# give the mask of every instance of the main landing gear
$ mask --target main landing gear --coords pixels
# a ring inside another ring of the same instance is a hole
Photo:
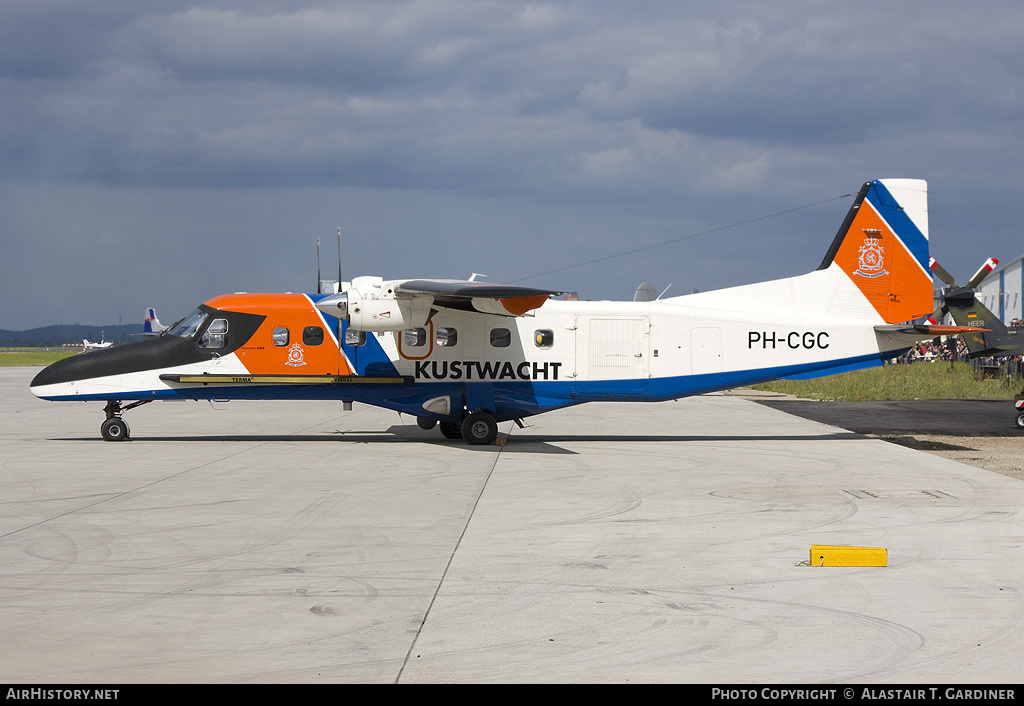
[[[494,443],[497,435],[497,424],[493,417],[486,411],[475,411],[464,418],[461,424],[461,430],[462,436],[467,443],[473,445],[489,445]]]
[[[129,438],[130,430],[126,421],[122,418],[122,414],[128,410],[149,402],[152,400],[139,400],[122,408],[120,400],[109,400],[104,408],[106,419],[102,424],[100,430],[102,438],[107,441],[121,441]]]
[[[497,436],[497,423],[489,412],[481,409],[468,414],[459,422],[442,422],[438,425],[442,435],[447,439],[462,439],[471,445],[486,445],[493,444]],[[419,416],[416,421],[422,429],[431,429],[434,425],[433,420]]]

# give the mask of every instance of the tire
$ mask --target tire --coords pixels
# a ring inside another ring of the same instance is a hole
[[[441,422],[439,426],[442,435],[447,439],[462,439],[461,425],[458,423]]]
[[[461,426],[462,436],[469,445],[489,445],[494,443],[497,435],[497,424],[492,416],[486,412],[473,412],[464,419]]]
[[[418,427],[424,430],[430,430],[434,428],[438,421],[432,418],[422,417],[417,417],[416,419]]]
[[[1019,413],[1016,418],[1016,424],[1017,428],[1024,428],[1024,413]]]
[[[129,428],[127,424],[123,419],[117,418],[112,418],[104,421],[101,427],[101,435],[105,441],[121,441],[127,439],[129,435]]]

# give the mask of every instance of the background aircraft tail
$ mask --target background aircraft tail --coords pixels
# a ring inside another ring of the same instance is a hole
[[[929,263],[927,203],[927,184],[924,180],[886,179],[864,184],[819,269],[837,266],[849,277],[885,322],[892,324],[906,322],[931,313],[934,307],[932,278]]]
[[[160,323],[155,313],[155,308],[146,308],[146,317],[144,323],[144,330],[143,335],[152,336],[156,336],[167,327]]]
[[[948,295],[945,300],[949,313],[956,324],[963,327],[976,328],[989,330],[967,330],[961,333],[971,357],[1021,355],[1024,341],[1018,341],[1018,334],[1016,330],[1011,330],[992,312],[977,299],[973,291],[965,288]]]

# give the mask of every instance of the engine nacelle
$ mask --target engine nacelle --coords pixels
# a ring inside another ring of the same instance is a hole
[[[325,313],[348,321],[350,330],[375,332],[386,331],[397,331],[425,326],[429,311],[429,301],[422,298],[397,299],[390,288],[377,285],[368,287],[370,291],[364,292],[359,288],[351,287],[345,292],[324,298],[317,303],[316,307]]]

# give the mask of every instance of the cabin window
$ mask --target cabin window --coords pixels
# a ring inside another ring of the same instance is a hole
[[[426,345],[427,339],[426,330],[423,328],[416,328],[412,329],[408,329],[403,332],[403,345],[406,347],[421,347]]]
[[[290,340],[289,329],[285,327],[277,327],[273,329],[272,336],[273,345],[279,347],[283,347],[288,345]]]
[[[457,330],[449,327],[439,328],[436,333],[436,342],[438,346],[444,347],[448,347],[456,345],[458,339]]]
[[[309,326],[304,327],[302,337],[304,345],[311,346],[318,346],[323,344],[324,340],[324,330],[318,326]]]
[[[354,346],[356,347],[365,345],[367,336],[365,331],[359,331],[348,328],[345,333],[345,345],[350,346]]]
[[[200,348],[215,350],[225,348],[227,341],[228,323],[226,318],[216,318],[210,324],[207,329],[201,337],[199,344]]]
[[[490,344],[494,347],[509,347],[511,344],[511,333],[509,329],[497,328],[490,331]]]
[[[539,330],[536,330],[534,336],[535,345],[541,349],[549,349],[553,347],[554,337],[553,331],[548,329],[543,329]]]

